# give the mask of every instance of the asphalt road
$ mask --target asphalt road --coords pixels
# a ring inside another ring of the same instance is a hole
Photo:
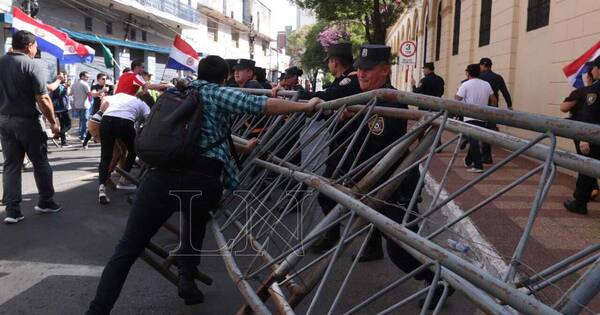
[[[34,214],[33,207],[37,201],[37,192],[31,171],[24,172],[22,209],[26,219],[15,226],[0,224],[0,314],[83,314],[94,294],[101,271],[122,233],[128,216],[127,191],[109,191],[112,202],[109,206],[100,206],[97,202],[97,166],[99,159],[99,145],[91,145],[87,151],[80,148],[62,149],[51,147],[49,157],[54,170],[56,201],[63,205],[64,210],[56,214],[40,215]],[[233,314],[238,310],[243,300],[227,273],[221,258],[217,256],[202,257],[201,270],[215,279],[212,286],[200,285],[205,294],[205,303],[195,306],[185,306],[176,294],[176,288],[156,271],[139,259],[134,265],[113,314]],[[387,260],[359,264],[338,310],[344,310],[404,275]],[[409,284],[394,290],[372,305],[365,314],[373,313],[393,304],[420,287],[421,283],[412,280]],[[459,294],[455,294],[445,305],[442,314],[472,314],[476,312],[475,308]],[[336,269],[326,289],[325,299],[332,299],[345,274]],[[155,238],[156,242],[166,247],[178,242],[171,233],[162,230]],[[420,312],[415,302],[393,313],[400,314],[414,314]],[[204,248],[215,249],[217,244],[208,232]],[[339,268],[349,267],[350,253],[346,253]],[[299,314],[308,308],[307,300],[297,308]],[[4,207],[0,207],[0,216],[4,217]]]

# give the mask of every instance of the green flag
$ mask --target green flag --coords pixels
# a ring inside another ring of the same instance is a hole
[[[101,43],[104,59],[104,63],[107,68],[113,68],[114,66],[113,60],[114,60],[112,53],[105,45],[100,42]]]
[[[104,45],[98,36],[96,36],[97,39],[101,46],[104,58],[104,63],[107,68],[113,68],[114,66],[115,61],[112,53],[109,48]]]

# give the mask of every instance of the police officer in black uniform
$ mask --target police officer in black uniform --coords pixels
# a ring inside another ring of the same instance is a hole
[[[378,153],[407,133],[407,121],[403,119],[385,117],[374,114],[368,120],[367,126],[360,130],[358,141],[351,149],[351,159],[357,158],[360,163]],[[391,69],[390,63],[391,55],[391,48],[383,45],[363,45],[360,50],[360,55],[355,64],[360,87],[362,92],[385,88],[394,89],[389,80]],[[419,176],[418,166],[414,166],[408,173],[406,178],[388,200],[388,205],[378,210],[394,221],[401,223],[405,213],[404,209],[408,204],[415,190]],[[388,254],[392,262],[405,273],[409,273],[423,264],[394,242],[389,239],[386,244]],[[368,242],[360,261],[369,261],[383,258],[383,253],[380,233],[375,233]],[[394,101],[387,101],[378,99],[376,106],[380,107],[401,108],[407,109],[407,105]],[[432,283],[434,273],[427,269],[415,275],[415,279]],[[358,156],[363,140],[369,136],[364,152]],[[349,129],[357,131],[361,120],[360,117],[352,123],[358,126]],[[443,290],[441,288],[436,291],[435,302],[439,299]],[[381,182],[390,177],[394,167],[389,173],[382,177]],[[416,232],[419,227],[415,225],[410,229]],[[417,219],[415,215],[410,215],[411,220]]]
[[[600,81],[596,81],[591,85],[577,90],[574,96],[572,92],[573,100],[576,100],[575,107],[576,119],[585,122],[600,125]],[[597,187],[597,179],[580,173],[576,182],[576,188],[574,192],[573,197],[565,201],[564,205],[567,210],[574,213],[583,214],[588,214],[587,204],[590,200],[592,191]],[[600,145],[586,142],[579,142],[579,152],[591,158],[600,159]],[[592,68],[591,72],[594,80],[600,80],[600,56],[591,63]],[[566,108],[561,104],[561,110]]]
[[[489,83],[492,89],[497,100],[499,100],[499,92],[502,93],[507,105],[508,109],[512,110],[512,102],[511,97],[504,80],[502,76],[492,71],[492,60],[489,58],[481,58],[479,63],[480,67],[480,79],[481,79]],[[491,145],[487,143],[482,143],[482,162],[485,164],[493,164],[492,154],[491,149]],[[498,130],[496,124],[491,122],[487,122],[486,127],[492,130]]]
[[[263,89],[272,89],[272,85],[271,84],[266,78],[266,69],[261,67],[255,67],[255,80],[261,85]]]
[[[253,79],[255,74],[255,61],[248,59],[237,59],[236,64],[233,66],[235,83],[236,83],[237,87],[244,88],[263,89],[263,87],[260,83]]]
[[[435,68],[434,63],[430,62],[424,64],[423,69],[423,73],[424,77],[421,79],[418,87],[414,84],[416,83],[414,79],[411,79],[412,87],[413,92],[416,93],[433,96],[440,97],[444,94],[444,87],[445,83],[443,79],[434,72]]]

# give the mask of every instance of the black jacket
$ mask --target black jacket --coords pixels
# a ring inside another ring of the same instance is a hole
[[[440,97],[444,94],[444,87],[445,83],[443,79],[439,76],[434,73],[430,73],[432,74],[427,75],[421,79],[419,87],[413,86],[413,92],[421,94],[433,96]]]
[[[506,102],[508,108],[512,108],[512,102],[510,94],[507,88],[504,80],[502,76],[493,72],[494,71],[488,70],[490,71],[485,71],[481,72],[480,77],[483,80],[487,81],[490,85],[493,91],[496,98],[498,99],[499,95],[499,91],[501,92]]]
[[[313,93],[305,92],[301,94],[300,99],[309,99],[313,97],[317,97],[325,101],[328,101],[344,97],[361,93],[358,78],[355,74],[349,75],[355,70],[350,68],[344,72],[341,76],[335,78],[335,79],[332,83],[326,90]]]

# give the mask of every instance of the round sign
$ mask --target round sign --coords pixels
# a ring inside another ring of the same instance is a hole
[[[191,58],[193,57],[188,57],[186,60],[186,65],[191,66],[193,66],[194,65],[195,59]]]
[[[414,56],[416,52],[416,44],[412,41],[405,41],[401,43],[400,48],[400,53],[402,56],[407,58],[410,57]]]

